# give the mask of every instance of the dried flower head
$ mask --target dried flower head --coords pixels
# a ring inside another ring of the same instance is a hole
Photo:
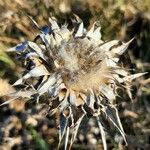
[[[70,148],[75,140],[79,126],[85,115],[94,116],[97,120],[100,130],[104,148],[106,150],[107,148],[105,134],[105,122],[107,121],[116,127],[126,142],[125,134],[120,121],[115,100],[118,95],[117,89],[125,89],[131,99],[130,89],[132,80],[142,75],[142,73],[131,75],[129,71],[123,67],[124,62],[121,62],[120,57],[126,50],[133,39],[126,43],[124,43],[118,40],[114,40],[105,42],[101,39],[100,27],[95,22],[90,30],[85,30],[83,23],[80,19],[73,20],[75,27],[70,31],[67,27],[67,25],[59,26],[54,17],[49,18],[50,26],[39,27],[39,25],[30,17],[34,24],[39,28],[40,32],[35,39],[34,42],[28,41],[19,44],[15,47],[9,49],[9,51],[16,51],[25,61],[26,69],[22,77],[14,83],[14,86],[23,85],[26,87],[11,95],[14,98],[5,103],[5,104],[19,97],[30,99],[36,98],[38,100],[44,96],[46,97],[50,107],[50,113],[51,115],[59,111],[59,145],[65,134],[65,149]],[[70,130],[71,130],[71,139],[68,147],[68,142]]]

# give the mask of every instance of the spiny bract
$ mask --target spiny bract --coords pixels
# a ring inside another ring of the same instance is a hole
[[[30,99],[36,98],[39,102],[42,95],[46,96],[49,103],[51,115],[57,112],[60,114],[59,125],[59,145],[65,134],[65,149],[70,148],[75,140],[79,126],[82,120],[86,115],[95,117],[97,121],[100,130],[104,148],[106,150],[107,148],[105,134],[105,124],[106,120],[116,127],[126,142],[125,134],[121,124],[115,102],[116,96],[118,96],[117,89],[120,88],[127,91],[128,94],[131,98],[130,88],[132,80],[142,75],[142,73],[131,75],[130,72],[125,69],[120,59],[120,57],[125,51],[132,40],[126,43],[116,40],[105,42],[101,39],[100,27],[95,22],[90,30],[85,29],[82,21],[78,19],[73,20],[75,27],[71,30],[68,29],[66,25],[59,26],[54,17],[49,18],[50,26],[45,26],[41,28],[30,16],[30,18],[33,22],[40,31],[40,32],[34,40],[34,42],[28,41],[19,44],[15,47],[9,49],[8,51],[16,51],[25,61],[26,69],[22,77],[14,83],[14,86],[21,85],[25,85],[25,87],[19,91],[10,95],[13,98],[2,104],[6,104],[19,97]],[[70,135],[71,133],[71,141],[68,140]]]

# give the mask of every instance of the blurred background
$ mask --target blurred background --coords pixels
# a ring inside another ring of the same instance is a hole
[[[23,64],[16,60],[16,55],[5,52],[7,48],[14,46],[18,43],[27,40],[33,40],[38,31],[27,16],[28,15],[32,16],[38,23],[42,27],[48,23],[48,17],[53,15],[57,18],[60,25],[66,22],[72,28],[71,18],[74,14],[78,15],[83,21],[86,28],[90,28],[94,21],[99,21],[101,25],[102,39],[107,40],[119,39],[123,41],[127,41],[134,37],[135,39],[130,46],[128,51],[125,55],[124,62],[131,68],[136,68],[133,72],[150,72],[150,0],[0,0],[0,96],[7,94],[9,92],[13,92],[14,90],[11,84],[15,82],[22,71]],[[0,150],[42,150],[57,149],[58,139],[58,133],[55,119],[58,116],[47,116],[48,106],[43,104],[37,104],[33,102],[24,103],[27,101],[20,98],[16,101],[0,107]],[[149,73],[147,73],[144,77],[138,78],[133,84],[132,92],[133,94],[133,101],[130,101],[127,97],[121,98],[121,102],[118,106],[120,116],[125,132],[127,135],[129,146],[125,147],[121,139],[120,135],[116,134],[112,137],[108,135],[107,136],[108,149],[119,150],[129,149],[130,150],[150,150],[150,82]],[[72,149],[87,150],[99,150],[103,149],[99,131],[94,120],[86,118],[88,119],[82,122],[81,128]],[[0,98],[0,103],[6,102],[7,97]],[[129,61],[133,64],[129,66]]]

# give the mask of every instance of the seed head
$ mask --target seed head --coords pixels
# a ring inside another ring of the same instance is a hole
[[[103,41],[101,38],[100,28],[95,22],[90,30],[85,30],[82,20],[74,22],[75,28],[69,30],[66,24],[60,27],[57,23],[55,17],[49,18],[50,26],[45,26],[40,28],[38,24],[30,17],[34,24],[39,28],[40,32],[35,39],[34,42],[28,41],[19,44],[15,47],[9,49],[9,51],[17,51],[25,61],[26,67],[24,74],[21,78],[14,83],[14,86],[21,85],[25,85],[25,88],[12,95],[13,99],[19,97],[30,99],[36,98],[38,101],[45,94],[50,106],[50,113],[51,115],[57,112],[60,112],[59,121],[59,144],[66,133],[65,150],[68,147],[69,131],[72,130],[69,148],[71,147],[76,137],[79,126],[82,120],[86,115],[90,117],[94,116],[96,118],[101,133],[104,149],[107,149],[105,134],[104,130],[105,130],[104,120],[107,121],[116,127],[126,142],[125,134],[121,124],[116,106],[116,98],[119,94],[117,91],[118,88],[126,91],[131,98],[130,88],[132,80],[142,75],[142,73],[131,75],[129,71],[124,67],[124,63],[120,58],[124,53],[133,39],[126,43],[117,40],[107,41]]]

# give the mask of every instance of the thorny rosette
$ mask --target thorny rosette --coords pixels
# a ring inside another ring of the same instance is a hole
[[[35,98],[38,102],[44,95],[49,103],[51,115],[59,111],[59,146],[64,136],[65,136],[65,149],[70,148],[76,138],[77,132],[82,120],[86,116],[90,117],[93,116],[96,118],[100,130],[104,148],[106,150],[107,148],[105,134],[106,129],[105,122],[107,121],[116,127],[126,142],[125,134],[120,121],[115,101],[116,97],[121,95],[118,94],[118,89],[122,89],[126,91],[131,99],[130,89],[132,80],[142,75],[142,73],[131,75],[129,70],[125,69],[123,63],[120,59],[120,57],[126,50],[132,40],[126,43],[124,43],[118,40],[114,40],[105,42],[101,39],[100,27],[95,22],[89,31],[85,29],[82,21],[77,18],[73,23],[76,26],[71,30],[69,30],[66,25],[59,26],[54,17],[49,18],[50,26],[39,27],[37,23],[31,18],[30,18],[40,31],[40,32],[34,40],[35,42],[29,41],[19,44],[15,47],[9,49],[8,51],[16,51],[24,60],[26,65],[26,69],[22,77],[14,83],[14,86],[23,85],[26,87],[10,95],[13,98],[2,104],[8,103],[19,97],[23,97],[29,100]]]

